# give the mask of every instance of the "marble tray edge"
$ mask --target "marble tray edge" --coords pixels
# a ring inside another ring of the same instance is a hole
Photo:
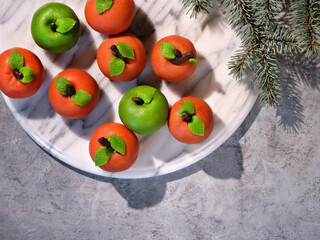
[[[240,121],[231,128],[233,129],[229,129],[228,134],[226,134],[221,138],[214,144],[209,145],[206,149],[206,151],[202,151],[185,164],[185,162],[180,163],[173,166],[169,166],[159,167],[156,172],[153,170],[149,171],[145,171],[137,176],[127,175],[126,171],[118,173],[101,172],[101,173],[89,171],[81,166],[70,162],[68,159],[63,157],[54,147],[47,149],[47,144],[39,137],[35,135],[31,136],[28,132],[23,123],[23,118],[18,114],[13,114],[17,112],[15,108],[10,102],[10,98],[2,93],[4,99],[13,116],[29,137],[43,150],[57,161],[71,169],[79,172],[85,174],[90,174],[94,176],[101,177],[106,177],[124,179],[137,179],[148,178],[168,174],[180,170],[193,164],[210,154],[218,148],[228,139],[233,135],[236,129],[240,126],[247,116],[251,110],[256,101],[257,97],[255,93],[249,94],[245,104],[244,103],[245,109],[241,113],[239,117]]]

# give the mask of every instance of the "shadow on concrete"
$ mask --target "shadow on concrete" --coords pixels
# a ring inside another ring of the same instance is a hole
[[[175,172],[165,175],[142,179],[114,179],[112,178],[99,176],[85,172],[70,166],[56,158],[56,160],[70,169],[83,175],[102,182],[111,183],[123,198],[128,202],[128,206],[137,209],[141,209],[154,206],[161,202],[166,193],[167,183],[178,180],[191,175],[202,170],[202,171],[213,177],[221,179],[228,179],[232,178],[236,179],[240,179],[243,172],[243,157],[240,142],[241,139],[250,128],[261,110],[260,104],[256,102],[251,111],[244,121],[233,135],[222,145],[212,153],[203,159],[185,168]]]
[[[282,97],[279,102],[279,106],[276,112],[276,116],[280,117],[278,124],[286,131],[295,133],[299,132],[301,128],[304,123],[305,118],[304,113],[304,108],[301,101],[301,85],[308,87],[313,89],[320,90],[320,66],[319,62],[320,58],[307,58],[303,55],[301,55],[293,58],[289,56],[279,56],[278,58],[280,66],[280,73],[282,92]]]

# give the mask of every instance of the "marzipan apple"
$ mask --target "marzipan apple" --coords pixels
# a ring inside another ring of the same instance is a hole
[[[49,3],[44,5],[37,10],[33,16],[31,26],[31,32],[34,40],[38,46],[47,50],[58,53],[66,51],[70,49],[75,46],[80,36],[80,23],[78,18],[72,9],[66,5],[59,3]]]
[[[119,105],[119,115],[121,120],[127,128],[139,134],[145,135],[149,135],[155,132],[161,128],[166,122],[168,117],[169,108],[168,107],[168,103],[164,95],[158,90],[149,86],[144,85],[131,88],[122,98]]]

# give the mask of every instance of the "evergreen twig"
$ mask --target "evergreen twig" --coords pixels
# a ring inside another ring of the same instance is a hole
[[[278,0],[260,0],[258,1],[252,1],[254,2],[255,16],[256,22],[261,26],[265,28],[269,28],[272,24],[276,22],[276,18],[279,13],[280,15],[280,13],[282,9],[282,2]]]
[[[255,43],[254,43],[248,47],[243,46],[240,50],[236,51],[235,55],[232,56],[230,62],[229,60],[228,66],[230,70],[230,74],[234,75],[236,79],[242,79],[242,77],[245,73],[251,71],[249,70],[253,68],[253,52],[255,45]]]
[[[182,0],[183,6],[186,8],[188,8],[187,15],[190,11],[191,13],[190,18],[197,18],[197,16],[199,13],[203,13],[207,14],[209,13],[208,8],[213,8],[214,6],[212,2],[212,0]]]
[[[230,25],[241,38],[245,47],[252,44],[255,42],[261,43],[260,36],[260,32],[255,24],[252,20],[253,13],[252,12],[251,6],[247,4],[245,0],[232,0],[228,1],[223,1],[221,5],[222,9],[224,9],[226,17],[229,21]]]
[[[298,54],[301,50],[299,46],[298,45],[297,41],[290,30],[280,27],[274,26],[266,35],[264,42],[274,53],[278,53],[291,55]]]
[[[297,41],[300,46],[304,50],[307,57],[311,57],[318,54],[317,46],[318,48],[320,40],[319,31],[319,25],[320,18],[319,14],[320,8],[320,0],[300,0],[298,1],[294,1],[291,6],[291,13],[290,20],[293,34],[297,37]]]
[[[231,74],[233,74],[237,79],[242,78],[243,74],[248,72],[254,68],[255,70],[255,75],[254,84],[258,89],[259,98],[262,105],[268,105],[272,106],[277,105],[281,95],[280,82],[274,47],[276,46],[281,53],[285,50],[291,53],[295,48],[295,44],[293,39],[288,34],[288,33],[279,28],[273,35],[269,33],[270,28],[274,29],[271,18],[275,16],[267,12],[271,9],[270,1],[261,0],[257,1],[253,4],[252,1],[238,0],[232,0],[230,1],[223,1],[221,6],[225,11],[231,26],[240,36],[242,40],[242,45],[241,50],[236,52],[236,53],[231,59],[228,66]],[[257,18],[257,14],[254,9],[258,4],[265,7],[260,12],[264,17]],[[276,5],[278,12],[280,7]]]
[[[266,49],[261,49],[257,54],[256,60],[255,77],[255,84],[258,89],[258,93],[259,99],[261,104],[266,105],[273,106],[277,105],[280,97],[281,88],[279,74],[278,64],[275,57],[272,53],[268,53]]]
[[[255,74],[254,85],[258,88],[258,92],[260,101],[263,105],[276,106],[281,96],[281,86],[277,59],[277,55],[293,55],[303,51],[309,57],[317,55],[320,42],[320,0],[301,0],[293,1],[290,10],[290,28],[280,27],[277,23],[278,17],[283,9],[283,1],[273,0],[220,0],[222,8],[232,28],[242,40],[242,44],[240,48],[230,60],[228,66],[230,70],[230,74],[234,75],[236,79],[241,79],[244,74],[254,69]],[[211,0],[182,0],[185,7],[189,8],[188,12],[192,11],[191,17],[196,17],[199,12],[208,13],[207,7],[213,7]]]

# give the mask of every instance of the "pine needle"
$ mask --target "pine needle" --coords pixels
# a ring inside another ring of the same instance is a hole
[[[208,8],[213,8],[214,6],[212,2],[212,0],[182,0],[183,6],[188,9],[187,13],[188,15],[190,11],[191,13],[190,18],[197,18],[197,15],[200,13],[208,14],[209,13]]]

